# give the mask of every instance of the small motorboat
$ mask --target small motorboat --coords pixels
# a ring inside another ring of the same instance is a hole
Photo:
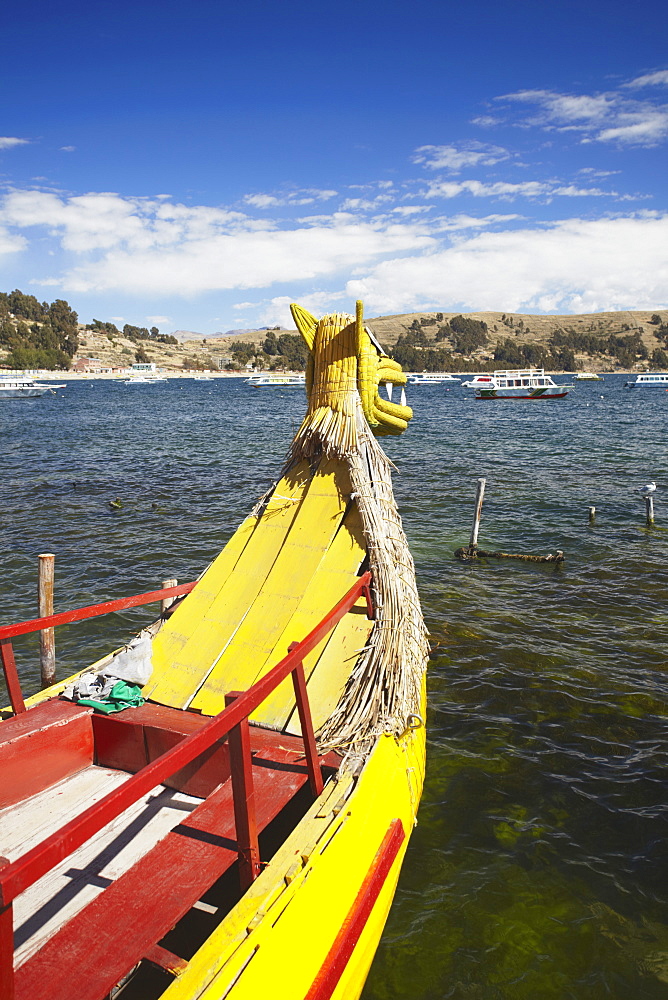
[[[390,464],[374,435],[402,434],[412,416],[410,409],[379,397],[379,382],[403,386],[407,376],[370,338],[358,302],[357,315],[335,314],[318,319],[296,305],[291,310],[309,352],[306,414],[292,442],[281,474],[196,582],[0,628],[0,658],[12,706],[0,726],[0,980],[3,1000],[97,1000],[129,994],[142,1000],[358,999],[385,924],[421,795],[425,761],[425,672],[428,650],[411,557],[392,492]],[[134,640],[67,680],[24,700],[11,646],[14,637],[174,597],[176,602]]]

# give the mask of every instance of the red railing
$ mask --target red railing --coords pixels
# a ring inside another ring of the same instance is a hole
[[[302,641],[291,644],[288,654],[277,665],[245,692],[232,692],[227,696],[228,706],[200,729],[141,769],[124,783],[11,864],[0,858],[0,944],[11,942],[13,922],[13,900],[125,810],[174,773],[191,762],[220,739],[229,736],[235,820],[242,886],[246,888],[259,873],[260,866],[256,824],[253,805],[250,747],[248,736],[248,718],[288,675],[292,676],[304,744],[307,771],[314,797],[322,791],[323,783],[306,688],[303,660],[325,637],[364,594],[368,615],[374,617],[370,590],[371,574],[366,572],[319,624]],[[13,988],[13,946],[2,949],[3,958],[0,962],[0,985],[7,985],[7,992],[1,996],[11,996]]]
[[[118,611],[188,594],[196,587],[196,581],[185,584],[101,603],[7,626],[0,626],[0,659],[11,704],[15,715],[26,711],[15,661],[11,639],[21,635]]]

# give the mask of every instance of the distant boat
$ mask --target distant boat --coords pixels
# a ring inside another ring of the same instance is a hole
[[[668,390],[668,374],[656,372],[649,372],[638,375],[635,381],[631,382],[625,382],[624,387],[632,388],[653,389],[659,389]]]
[[[133,376],[123,381],[123,384],[127,385],[136,384],[152,384],[162,382],[167,382],[168,378],[157,376],[147,377],[139,375],[137,376]]]
[[[492,374],[486,374],[482,375],[475,375],[472,379],[462,382],[461,384],[463,388],[471,388],[475,389],[479,387],[489,387],[493,379]]]
[[[56,389],[65,387],[65,384],[57,384],[37,383],[32,378],[25,376],[0,376],[0,399],[21,398],[33,398],[42,396],[48,392]]]
[[[445,382],[455,383],[459,383],[460,379],[455,377],[448,373],[430,373],[425,372],[409,376],[408,380],[409,384],[415,385],[426,384],[441,384]]]
[[[545,375],[544,369],[529,368],[512,370],[497,370],[487,381],[485,385],[481,385],[475,389],[475,399],[550,399],[563,398],[573,386],[563,385],[557,385],[549,375]]]
[[[305,375],[295,375],[269,374],[267,375],[253,375],[246,379],[246,384],[261,388],[270,387],[292,387],[296,386],[305,387]]]
[[[602,380],[602,376],[601,376],[596,373],[584,372],[580,372],[575,375],[575,381],[593,381]]]
[[[212,381],[214,380],[213,376],[201,375],[199,376],[194,376],[194,380],[199,381]]]

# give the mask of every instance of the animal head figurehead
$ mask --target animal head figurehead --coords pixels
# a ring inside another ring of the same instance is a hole
[[[356,440],[356,415],[360,407],[367,422],[375,435],[402,434],[413,414],[409,406],[394,403],[379,396],[380,382],[403,387],[407,380],[399,364],[387,355],[364,322],[362,302],[357,301],[355,317],[347,314],[329,314],[319,320],[296,303],[290,306],[295,323],[309,350],[306,378],[306,386],[309,403],[304,425],[331,430],[325,437],[345,439],[344,450]]]

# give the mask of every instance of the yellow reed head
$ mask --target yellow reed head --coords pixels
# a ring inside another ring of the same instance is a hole
[[[355,317],[342,313],[326,315],[319,320],[299,305],[291,304],[291,310],[294,321],[310,352],[307,368],[306,385],[310,413],[325,406],[336,412],[348,412],[358,392],[366,419],[375,435],[399,434],[405,431],[413,414],[409,406],[394,403],[379,396],[379,388],[381,381],[390,386],[404,386],[407,380],[399,364],[386,354],[364,322],[362,301],[357,301]]]

